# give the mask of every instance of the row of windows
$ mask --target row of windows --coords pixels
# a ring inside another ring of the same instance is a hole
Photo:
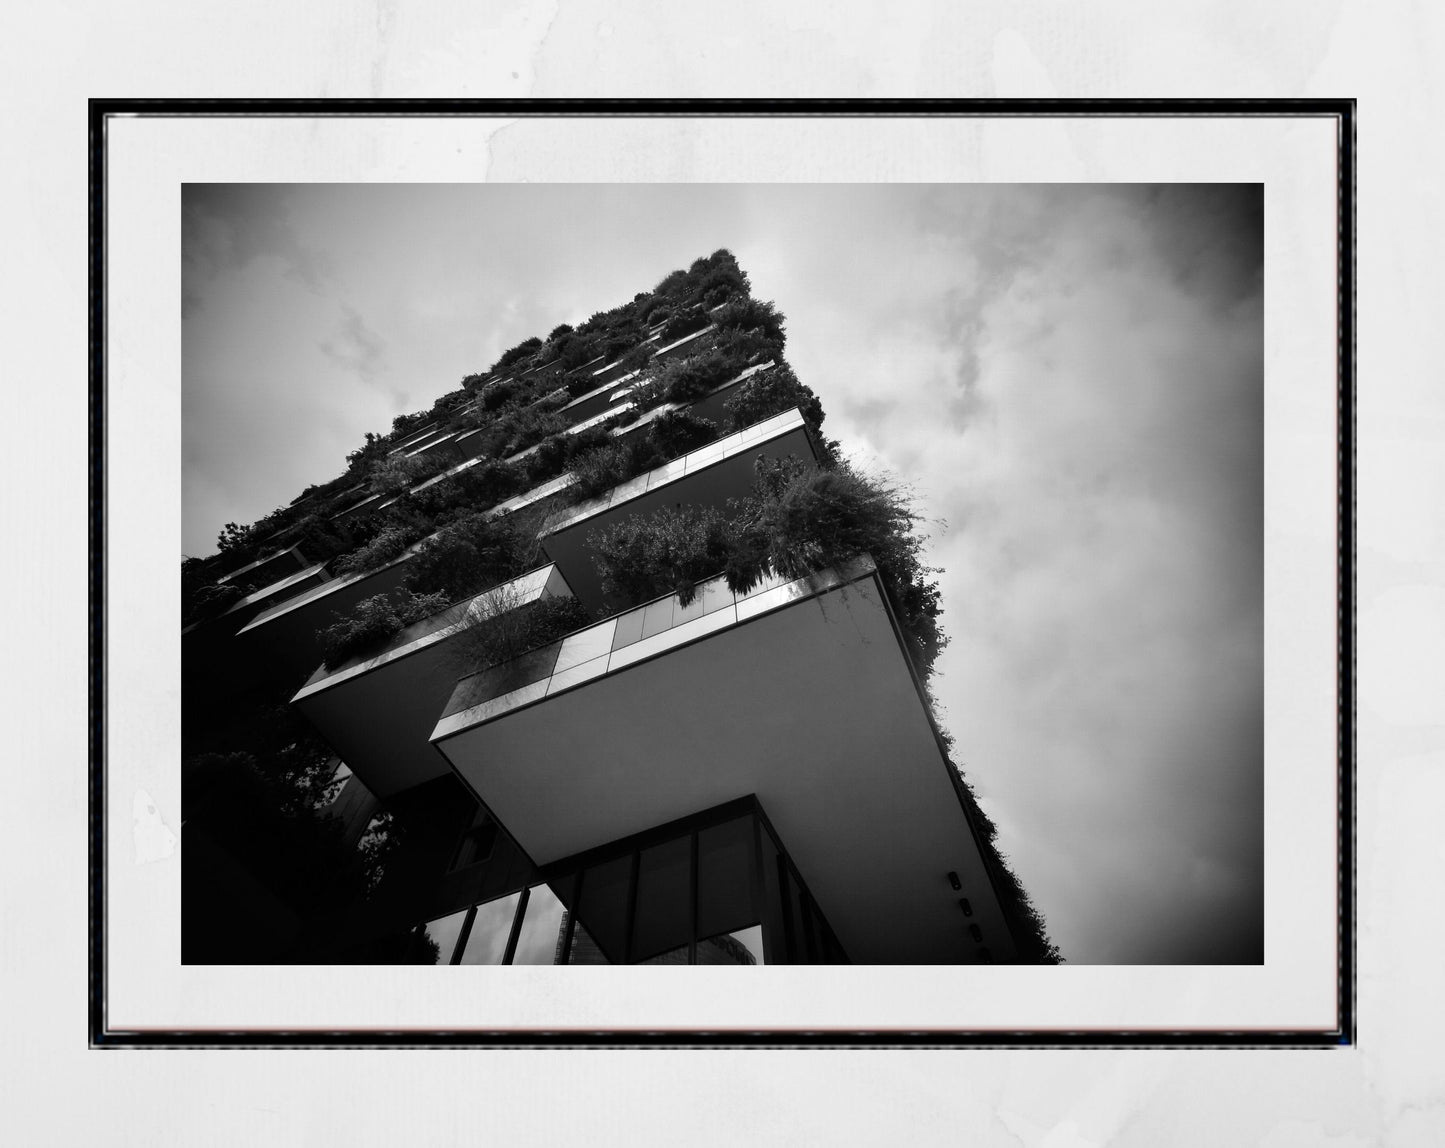
[[[425,922],[415,933],[416,958],[424,964],[611,964],[634,963],[759,964],[772,960],[788,963],[847,963],[834,933],[758,809],[727,805],[546,868],[547,882]],[[458,846],[452,868],[485,860],[495,846],[499,829],[480,811]]]
[[[559,937],[565,911],[561,903],[546,885],[538,885],[501,898],[465,909],[426,923],[418,931],[418,944],[436,949],[433,963],[479,965],[516,964],[557,964]]]

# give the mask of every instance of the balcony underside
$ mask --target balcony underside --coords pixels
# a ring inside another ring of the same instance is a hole
[[[309,564],[298,547],[293,546],[250,563],[215,580],[220,584],[243,578],[255,585],[264,585],[280,580],[295,572],[306,569]]]
[[[434,743],[539,866],[735,798],[756,793],[847,952],[857,963],[970,963],[986,944],[996,960],[1010,960],[1013,952],[957,793],[870,563],[827,588],[779,588],[749,606],[746,599],[675,628],[676,646],[659,634],[640,661],[613,653],[606,668],[576,685],[577,674],[446,717],[433,735]],[[974,915],[965,919],[957,900],[968,896]],[[950,889],[948,872],[960,874],[963,892]],[[968,925],[979,925],[984,941],[973,940]]]

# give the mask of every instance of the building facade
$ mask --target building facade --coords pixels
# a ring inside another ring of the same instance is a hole
[[[229,527],[217,556],[184,564],[183,959],[189,962],[652,963],[989,963],[1056,959],[1036,915],[992,845],[992,830],[955,767],[931,710],[926,678],[943,639],[912,516],[896,492],[851,470],[821,430],[822,404],[785,363],[782,316],[756,299],[731,254],[720,250],[619,307],[512,348],[497,364],[352,454],[346,473],[246,529]]]

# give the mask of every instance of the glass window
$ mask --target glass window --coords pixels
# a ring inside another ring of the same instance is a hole
[[[643,960],[680,945],[686,947],[691,935],[691,835],[687,835],[644,850],[640,853],[635,925],[632,952],[632,960]]]
[[[718,935],[699,942],[696,962],[700,965],[755,965],[764,963],[761,925],[756,925],[747,929]]]
[[[579,928],[583,927],[611,964],[624,961],[628,895],[631,875],[632,857],[627,855],[588,868],[584,876],[578,915]]]
[[[479,811],[475,817],[472,826],[466,831],[458,845],[451,868],[456,869],[483,862],[491,858],[499,833],[498,825],[486,814]]]
[[[754,903],[752,886],[753,818],[749,815],[699,831],[698,916],[699,935],[706,937],[727,933],[753,925],[759,920],[759,912]]]
[[[574,930],[572,942],[567,963],[574,965],[609,965],[613,963],[601,949],[579,921]]]
[[[323,808],[338,799],[347,781],[352,775],[352,771],[347,763],[336,759],[336,764],[316,804],[317,809]]]
[[[502,963],[520,893],[514,893],[505,897],[477,906],[474,919],[461,954],[460,965],[492,965]]]
[[[752,958],[752,964],[760,965],[765,964],[761,925],[755,925],[747,929],[736,931],[731,934],[732,939],[745,949]]]
[[[689,945],[682,945],[649,958],[639,963],[650,965],[689,965]]]
[[[702,585],[699,589],[699,598],[702,602],[702,612],[706,614],[727,606],[733,605],[735,600],[733,594],[727,585],[725,578],[716,578]]]
[[[422,926],[423,948],[429,943],[435,948],[436,954],[431,963],[442,964],[450,963],[457,940],[467,913],[466,909],[426,923]]]
[[[617,617],[611,649],[615,651],[640,640],[642,636],[644,609],[635,609]]]
[[[563,904],[547,885],[538,885],[531,889],[513,960],[513,964],[555,964],[564,914]]]
[[[780,854],[777,858],[780,886],[782,893],[782,907],[786,949],[789,963],[799,964],[810,963],[805,940],[805,931],[800,893],[796,879]]]
[[[822,963],[821,945],[819,944],[816,909],[811,897],[800,889],[799,896],[803,929],[803,951],[808,964]]]
[[[672,624],[674,597],[670,595],[646,605],[643,611],[643,624],[642,637],[646,638],[670,628]]]

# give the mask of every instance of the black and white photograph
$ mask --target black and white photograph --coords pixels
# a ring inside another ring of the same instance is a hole
[[[1265,195],[1262,183],[186,183],[181,189],[181,961],[187,965],[788,965],[1261,966],[1265,960],[1264,381]]]

